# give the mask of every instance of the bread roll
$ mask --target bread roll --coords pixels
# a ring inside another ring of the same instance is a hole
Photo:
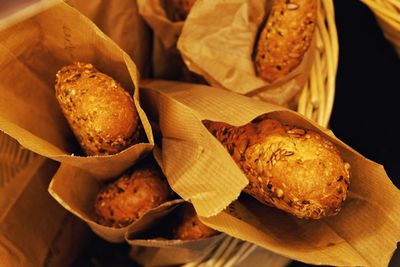
[[[175,22],[182,21],[184,21],[188,15],[192,7],[196,1],[197,0],[165,0],[164,3],[167,14],[167,17],[171,20]]]
[[[131,97],[121,86],[121,85],[110,77],[96,70],[92,64],[80,63],[76,63],[63,67],[57,74],[55,89],[56,97],[68,122],[86,155],[104,155],[115,154],[132,145],[138,142],[141,130],[140,120],[138,114]]]
[[[261,117],[243,126],[236,127],[220,122],[204,121],[205,126],[224,146],[247,177],[250,182],[244,191],[265,204],[273,206],[301,218],[307,218],[318,219],[322,217],[334,215],[338,213],[346,197],[349,184],[349,164],[344,162],[335,146],[329,141],[314,131],[281,124],[277,121],[266,117]]]
[[[219,232],[203,224],[199,219],[192,205],[188,203],[186,203],[180,207],[178,212],[178,216],[177,223],[173,231],[173,238],[177,240],[196,240],[205,238],[210,237],[219,233]]]
[[[168,200],[172,195],[172,191],[161,171],[155,163],[147,163],[146,165],[138,166],[124,174],[115,181],[104,186],[99,192],[96,198],[95,203],[96,221],[100,224],[117,228],[124,227],[132,223],[141,217],[150,210],[157,207]]]
[[[315,28],[317,15],[317,0],[275,0],[265,26],[260,35],[256,49],[255,63],[257,74],[263,79],[269,82],[272,82],[285,76],[300,64],[305,53],[308,49],[312,40]]]

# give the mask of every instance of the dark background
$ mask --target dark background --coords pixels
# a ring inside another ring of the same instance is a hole
[[[334,106],[329,126],[336,136],[366,157],[378,163],[382,164],[394,184],[399,188],[400,184],[400,131],[397,130],[399,121],[400,109],[400,103],[397,97],[400,90],[400,60],[392,46],[385,38],[370,9],[358,0],[334,0],[339,43],[339,66],[337,76],[336,92]],[[400,252],[397,251],[391,262],[390,267],[400,266]],[[313,265],[294,262],[288,267],[309,267]]]
[[[400,186],[399,176],[400,172],[400,141],[397,127],[400,103],[396,97],[400,88],[399,78],[400,74],[400,60],[392,46],[384,37],[371,11],[359,1],[338,1],[334,1],[336,10],[336,20],[338,32],[340,50],[339,55],[339,63],[335,101],[330,123],[330,127],[339,138],[368,158],[382,164],[397,187]]]
[[[383,165],[389,176],[397,187],[400,187],[400,136],[397,127],[400,103],[396,96],[400,90],[399,82],[400,74],[400,60],[392,46],[384,37],[371,11],[358,0],[334,0],[339,41],[339,63],[335,101],[330,123],[330,127],[337,137],[368,158]],[[89,246],[90,250],[86,251],[84,259],[79,259],[72,267],[91,266],[135,266],[126,257],[129,250],[128,245],[112,245],[93,235],[91,242],[97,246]],[[396,252],[390,267],[400,266],[400,252]],[[307,267],[314,266],[298,262],[293,262],[288,267]]]

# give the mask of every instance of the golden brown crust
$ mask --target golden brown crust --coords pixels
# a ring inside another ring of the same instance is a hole
[[[139,138],[141,125],[138,114],[131,97],[117,82],[110,77],[96,70],[92,64],[79,63],[75,63],[64,67],[58,72],[55,87],[56,97],[67,120],[82,148],[87,155],[107,155],[117,153],[137,142]]]
[[[179,214],[178,223],[173,231],[174,237],[172,238],[179,240],[197,240],[205,238],[210,237],[219,233],[219,232],[203,224],[199,219],[192,205],[190,204],[186,203],[180,207]]]
[[[139,167],[127,172],[115,181],[104,186],[99,192],[96,198],[95,203],[96,221],[100,224],[118,228],[127,226],[141,217],[150,210],[157,207],[168,200],[172,192],[166,180],[158,166],[153,163]]]
[[[179,21],[184,21],[188,15],[192,7],[196,1],[197,0],[166,0],[165,2],[164,0],[165,8],[167,13],[167,17],[171,20],[176,22]]]
[[[301,218],[307,218],[318,219],[322,217],[334,215],[338,213],[346,197],[349,184],[349,165],[343,161],[336,147],[329,141],[314,131],[283,125],[275,120],[264,117],[242,126],[236,127],[220,122],[205,121],[204,123],[210,131],[224,146],[249,179],[249,185],[243,190],[257,199],[261,202],[278,208]]]
[[[257,74],[263,79],[269,82],[272,82],[280,78],[285,76],[300,64],[306,51],[307,51],[311,43],[315,29],[318,5],[316,0],[275,0],[272,9],[265,26],[260,35],[256,50],[255,63]]]

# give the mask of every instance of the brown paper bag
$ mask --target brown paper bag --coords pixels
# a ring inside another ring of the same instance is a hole
[[[223,233],[218,235],[200,240],[186,240],[188,241],[177,240],[149,239],[151,240],[143,239],[133,239],[135,238],[128,239],[128,243],[132,246],[130,257],[143,266],[164,266],[177,265],[199,261],[206,256],[210,251],[216,247],[225,236]]]
[[[310,48],[305,55],[301,64],[285,77],[272,83],[268,83],[257,76],[254,68],[253,53],[254,46],[257,39],[257,35],[264,19],[270,10],[271,1],[247,0],[223,1],[204,0],[196,2],[186,20],[177,45],[183,57],[184,61],[190,70],[204,77],[211,86],[227,89],[237,93],[252,96],[261,100],[281,105],[285,104],[295,96],[303,87],[307,79],[310,70],[315,49],[315,37]]]
[[[184,22],[182,21],[174,22],[169,19],[164,8],[164,4],[168,4],[162,0],[137,0],[139,12],[152,29],[154,33],[155,37],[161,41],[162,45],[165,49],[169,49],[175,47],[177,41],[182,29]]]
[[[141,14],[153,31],[154,35],[153,41],[152,60],[152,77],[160,79],[164,79],[186,81],[197,83],[206,83],[206,81],[201,77],[192,72],[190,72],[184,63],[180,54],[176,47],[176,43],[183,27],[184,21],[179,21],[175,22],[170,20],[167,16],[166,6],[169,1],[161,0],[137,0],[140,15]]]
[[[162,266],[182,264],[197,261],[207,256],[210,251],[215,248],[225,235],[221,234],[199,240],[177,240],[171,239],[172,235],[171,231],[172,231],[173,224],[177,217],[178,210],[174,209],[179,205],[174,205],[171,209],[160,215],[158,219],[146,224],[146,228],[130,228],[125,236],[127,241],[132,247],[130,255],[132,259],[145,266]],[[182,201],[180,205],[184,204]]]
[[[152,77],[156,77],[162,79],[181,80],[185,67],[181,57],[176,47],[176,43],[183,26],[184,21],[174,22],[167,17],[167,15],[163,5],[167,3],[163,0],[139,0],[137,1],[139,12],[151,28],[154,34],[153,38],[152,59]]]
[[[12,162],[14,166],[0,165],[0,175],[7,174],[1,178],[7,177],[6,182],[0,188],[0,265],[10,267],[63,266],[67,267],[72,262],[86,242],[89,231],[84,224],[69,214],[52,199],[47,192],[47,187],[52,175],[56,171],[58,164],[20,148],[14,140],[0,133],[0,154],[3,162]]]
[[[100,189],[101,183],[91,174],[84,170],[62,163],[56,174],[54,176],[49,186],[49,193],[66,209],[87,223],[92,230],[98,235],[104,239],[111,242],[123,242],[125,234],[131,228],[137,231],[141,230],[146,227],[161,216],[164,216],[165,212],[169,212],[175,205],[183,201],[180,199],[174,200],[164,203],[158,207],[149,211],[142,217],[130,225],[122,228],[117,228],[100,225],[94,219],[94,205],[96,196]]]
[[[387,266],[393,252],[400,237],[400,191],[391,183],[382,166],[367,159],[336,138],[332,133],[293,111],[225,91],[199,85],[162,81],[147,81],[142,84],[142,99],[146,106],[155,110],[150,116],[158,121],[163,135],[162,148],[162,167],[173,189],[186,200],[191,200],[203,222],[213,228],[230,235],[254,243],[279,254],[308,263],[344,266]],[[287,123],[316,131],[330,140],[336,145],[345,161],[350,163],[352,175],[349,197],[338,215],[319,220],[300,220],[288,214],[261,204],[249,196],[244,196],[220,213],[230,203],[235,200],[247,183],[247,179],[219,142],[208,132],[201,122],[204,119],[226,122],[233,125],[242,125],[267,112],[271,117]]]
[[[103,1],[101,0],[81,1],[77,0],[65,0],[65,2],[74,7],[94,22],[98,27],[121,47],[134,61],[142,77],[149,77],[151,65],[151,33],[149,28],[139,14],[136,0]]]
[[[145,114],[139,105],[137,85],[138,75],[135,65],[128,55],[98,29],[91,21],[63,2],[0,32],[0,91],[0,129],[16,139],[25,147],[43,156],[78,167],[86,169],[100,178],[115,176],[132,165],[144,154],[149,152],[153,146],[153,138],[150,126]],[[132,146],[113,156],[86,157],[73,156],[75,139],[65,120],[54,95],[54,86],[55,74],[61,67],[75,61],[80,61],[93,63],[99,69],[119,81],[123,87],[133,93],[134,100],[149,143],[142,143]]]
[[[57,1],[53,0],[19,0],[15,1],[2,1],[1,5],[0,14],[0,30],[2,30],[29,17],[45,10],[54,5],[58,3]]]

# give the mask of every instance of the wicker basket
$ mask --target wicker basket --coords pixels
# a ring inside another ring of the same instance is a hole
[[[335,91],[335,84],[338,61],[338,42],[333,2],[332,0],[317,1],[320,3],[316,29],[317,47],[315,57],[308,80],[299,97],[297,111],[321,125],[327,128],[333,107]]]
[[[361,0],[364,4],[368,6],[374,13],[380,26],[382,29],[385,36],[393,45],[399,57],[400,57],[400,0]]]
[[[183,265],[182,267],[200,267],[211,266],[215,267],[252,266],[279,267],[287,266],[292,261],[289,259],[269,251],[263,249],[253,244],[228,236],[226,236],[217,247],[213,248],[205,254],[205,255],[201,260]]]

